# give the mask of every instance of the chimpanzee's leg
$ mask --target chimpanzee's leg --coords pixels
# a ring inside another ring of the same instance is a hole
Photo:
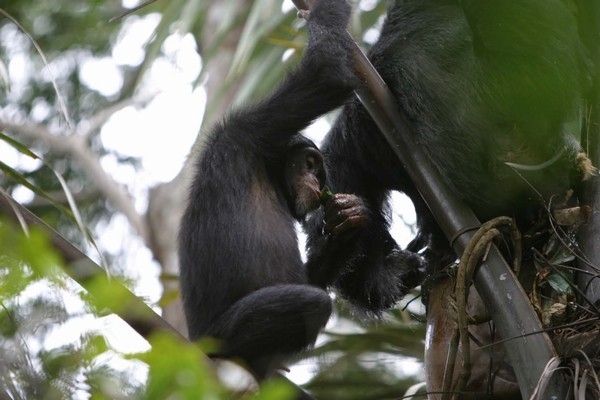
[[[327,323],[332,309],[331,300],[326,291],[313,286],[297,284],[287,284],[262,288],[238,300],[213,326],[208,334],[224,341],[223,347],[217,355],[229,358],[239,357],[243,359],[257,377],[263,378],[279,366],[285,357],[301,351],[314,343],[319,332]]]

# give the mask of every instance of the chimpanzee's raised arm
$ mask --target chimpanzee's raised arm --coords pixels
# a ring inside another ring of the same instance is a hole
[[[277,152],[288,143],[290,137],[304,129],[317,117],[341,105],[348,97],[359,82],[350,60],[352,40],[347,33],[347,25],[351,12],[351,6],[344,0],[316,1],[307,15],[307,23],[309,40],[305,53],[299,65],[289,73],[285,81],[267,97],[249,106],[233,112],[226,121],[227,129],[235,136],[241,130],[253,145],[261,144],[268,147],[267,152]]]

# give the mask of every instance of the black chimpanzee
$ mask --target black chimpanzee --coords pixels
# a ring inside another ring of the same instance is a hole
[[[514,215],[522,225],[554,194],[561,194],[568,187],[578,148],[571,136],[579,116],[583,88],[586,84],[585,62],[575,20],[567,7],[559,0],[399,0],[391,3],[379,40],[368,53],[370,59],[416,127],[415,143],[423,148],[448,184],[474,211],[481,220],[500,215]],[[427,259],[426,268],[451,262],[456,257],[407,174],[363,106],[356,100],[346,105],[322,147],[328,171],[328,184],[333,190],[362,196],[371,211],[371,221],[347,251],[329,258],[330,266],[320,270],[342,269],[335,282],[340,292],[364,308],[376,311],[392,305],[422,279],[423,265],[415,259],[415,252]],[[388,232],[387,197],[391,190],[403,191],[413,200],[418,217],[419,233],[405,250],[401,250]],[[327,257],[323,249],[327,240],[321,236],[322,211],[309,220],[309,255]]]
[[[326,179],[322,155],[311,141],[299,135],[315,118],[341,105],[359,82],[350,62],[351,40],[345,32],[351,9],[345,0],[318,0],[307,14],[309,42],[301,63],[273,93],[261,101],[233,112],[208,133],[195,165],[188,206],[183,217],[179,239],[181,293],[191,340],[210,335],[223,341],[217,356],[243,359],[258,378],[264,378],[281,365],[284,357],[310,346],[330,316],[331,304],[320,269],[320,259],[310,259],[305,267],[301,261],[294,224],[320,205],[319,195]],[[357,232],[368,219],[365,206],[356,196],[339,194],[328,200],[325,232],[329,247],[333,253]]]

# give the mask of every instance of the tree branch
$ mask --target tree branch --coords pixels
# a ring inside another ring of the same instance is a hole
[[[91,151],[84,136],[64,136],[53,134],[45,126],[29,123],[17,123],[0,118],[0,130],[10,132],[28,141],[43,144],[49,148],[52,152],[69,156],[82,168],[92,184],[98,189],[115,209],[125,215],[145,244],[148,244],[149,233],[146,221],[135,209],[133,200],[124,185],[120,184],[104,171],[96,154]]]

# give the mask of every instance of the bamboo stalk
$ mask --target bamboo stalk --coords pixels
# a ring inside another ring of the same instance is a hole
[[[592,211],[589,221],[578,231],[578,241],[582,256],[578,267],[588,273],[577,273],[577,285],[589,301],[597,305],[600,304],[600,176],[595,176],[585,183],[582,203],[590,206]],[[596,167],[600,167],[600,72],[596,72],[600,66],[600,50],[598,43],[600,36],[600,3],[596,0],[578,0],[578,8],[587,12],[579,12],[580,29],[589,51],[590,56],[595,64],[596,68],[593,78],[593,87],[588,99],[589,118],[586,122],[582,140],[588,156]]]

